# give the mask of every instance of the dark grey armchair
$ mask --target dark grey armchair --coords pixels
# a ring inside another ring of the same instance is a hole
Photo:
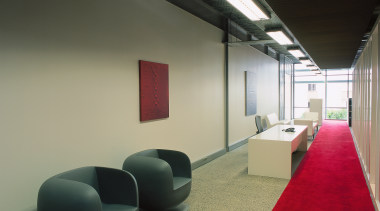
[[[191,165],[190,161],[187,155],[178,151],[159,149],[151,149],[133,154],[126,159],[123,164],[123,169],[131,173],[136,179],[139,189],[140,208],[148,210],[158,210],[181,209],[187,209],[187,206],[181,205],[181,204],[188,196],[190,194],[192,178]]]
[[[122,211],[139,210],[139,205],[137,184],[133,176],[128,172],[118,169],[99,167],[84,167],[65,172],[52,177],[45,181],[41,186],[38,194],[37,207],[37,211]]]

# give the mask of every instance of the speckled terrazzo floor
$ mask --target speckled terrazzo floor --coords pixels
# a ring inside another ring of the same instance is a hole
[[[290,180],[267,177],[248,175],[248,144],[246,144],[198,168],[193,171],[193,180],[191,193],[185,202],[189,207],[189,211],[232,211],[236,210],[243,211],[268,210],[272,210],[289,181]]]

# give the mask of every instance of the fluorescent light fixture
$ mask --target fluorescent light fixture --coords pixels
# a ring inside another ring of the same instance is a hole
[[[305,55],[301,50],[297,49],[289,49],[288,52],[292,54],[294,56],[299,58],[300,57],[305,57]]]
[[[312,69],[310,70],[315,69],[319,69],[319,67],[315,65],[311,64],[313,65],[306,65],[307,70],[308,69]]]
[[[312,65],[312,62],[308,59],[299,59],[300,62],[305,65]]]
[[[296,64],[294,64],[294,69],[297,70],[303,70],[308,69],[305,65],[298,63]]]
[[[269,18],[255,3],[250,0],[227,0],[230,4],[236,8],[251,20],[254,21],[265,19],[269,19]]]
[[[286,35],[285,34],[283,31],[279,30],[275,31],[267,31],[266,33],[279,43],[281,45],[288,45],[293,44],[293,41]]]

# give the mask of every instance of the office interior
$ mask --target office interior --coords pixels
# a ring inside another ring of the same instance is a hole
[[[46,179],[61,172],[84,166],[104,166],[120,169],[125,158],[135,152],[155,148],[179,150],[188,155],[194,169],[207,163],[246,143],[248,138],[256,134],[255,115],[246,116],[245,111],[245,71],[254,72],[257,79],[257,115],[276,113],[280,119],[295,119],[296,67],[300,59],[287,52],[287,48],[273,42],[269,36],[270,42],[247,44],[240,41],[257,41],[254,34],[246,31],[243,26],[228,18],[222,20],[222,28],[206,20],[207,14],[197,15],[196,11],[191,12],[187,4],[204,5],[216,12],[217,1],[203,1],[125,0],[104,1],[100,0],[78,0],[52,1],[2,0],[0,4],[0,122],[1,145],[0,150],[1,173],[0,210],[36,210],[38,189]],[[329,69],[351,68],[352,94],[352,133],[370,190],[378,207],[380,191],[379,170],[379,152],[380,110],[378,21],[376,17],[362,42],[362,37],[348,66],[318,67],[323,76]],[[140,122],[139,91],[139,60],[169,64],[169,118]],[[291,32],[298,29],[288,27],[280,21],[282,27],[294,40],[299,39]],[[296,45],[312,60],[313,54],[297,40]],[[268,2],[260,1],[273,17],[276,11],[270,9]],[[372,6],[371,15],[379,10]],[[373,6],[375,1],[364,1]],[[370,24],[369,17],[364,25]],[[313,59],[317,66],[319,60]]]

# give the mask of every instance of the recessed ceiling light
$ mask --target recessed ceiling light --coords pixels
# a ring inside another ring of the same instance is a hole
[[[307,59],[299,59],[300,62],[305,65],[312,65],[312,64],[311,60]]]
[[[249,0],[226,0],[251,20],[254,21],[265,19],[269,19],[268,15],[265,14],[262,9],[259,8],[253,1]]]
[[[319,67],[315,65],[306,65],[306,68],[309,69],[319,69]]]
[[[299,49],[289,49],[288,52],[292,54],[294,56],[298,58],[301,57],[305,57],[305,54]]]
[[[266,33],[279,43],[281,45],[288,45],[293,44],[293,41],[281,30],[277,30],[275,31],[267,31]]]

